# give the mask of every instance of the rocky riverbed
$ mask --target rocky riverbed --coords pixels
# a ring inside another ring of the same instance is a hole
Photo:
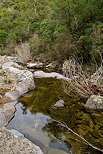
[[[17,94],[18,92],[18,97],[24,93],[34,88],[35,88],[35,86],[32,73],[28,71],[23,71],[21,67],[17,68],[19,65],[16,64],[18,63],[15,63],[16,58],[3,56],[0,56],[0,106],[1,104],[0,113],[0,153],[7,154],[18,154],[16,153],[25,154],[43,154],[43,153],[38,146],[35,145],[28,140],[24,137],[22,136],[18,136],[19,133],[16,132],[15,134],[12,134],[12,132],[8,131],[5,127],[8,123],[13,117],[16,109],[15,108],[16,101],[14,102],[11,101],[12,97],[10,98],[5,96],[5,93],[8,92],[12,91],[14,88],[16,91]],[[29,83],[25,85],[25,83]],[[14,66],[15,64],[15,68]],[[29,74],[29,78],[28,76]],[[8,103],[9,102],[11,103]],[[6,103],[8,104],[5,104]]]
[[[58,73],[53,72],[51,73],[46,73],[42,71],[35,71],[34,74],[29,70],[19,65],[18,59],[14,57],[10,57],[2,56],[0,58],[0,107],[0,129],[1,133],[0,144],[1,150],[4,150],[3,152],[1,151],[0,152],[6,154],[8,148],[9,153],[12,154],[18,147],[18,151],[19,150],[23,148],[27,150],[26,152],[24,149],[24,153],[30,154],[32,150],[32,153],[36,154],[42,154],[42,152],[39,147],[38,147],[23,137],[17,135],[18,133],[15,134],[15,135],[8,131],[5,127],[8,123],[13,117],[15,112],[15,106],[17,98],[29,91],[35,89],[34,77],[35,78],[55,78],[60,79],[67,80],[67,78]],[[98,114],[92,113],[96,115],[96,118],[94,120],[89,118],[86,112],[85,116],[81,110],[81,113],[75,113],[74,115],[77,119],[73,125],[74,127],[75,123],[79,127],[77,131],[77,135],[84,137],[88,140],[87,144],[91,145],[93,147],[90,142],[91,142],[91,138],[95,149],[99,149],[95,147],[99,141],[99,144],[101,149],[99,150],[103,151],[101,147],[103,143],[102,132],[101,133],[102,128],[102,124],[100,124],[101,120],[97,119],[100,114],[97,115]],[[101,108],[103,105],[103,101],[102,97],[99,97],[99,98],[95,95],[89,99],[88,100],[86,105],[81,104],[86,108],[96,109],[103,109]],[[61,108],[60,106],[62,105],[62,107],[65,105],[64,101],[61,105],[60,102],[59,101],[59,106],[60,107],[56,106],[56,108]],[[83,129],[85,127],[85,123],[89,124],[90,129],[86,127],[87,128]],[[56,104],[57,106],[58,105],[58,101],[52,107],[52,110]],[[14,147],[12,146],[13,142],[17,142]],[[10,138],[10,142],[8,142],[7,141],[7,138]],[[91,134],[88,139],[88,132]],[[99,134],[95,133],[95,130],[99,132]],[[4,142],[8,143],[7,144],[6,148]],[[95,104],[93,107],[93,102],[95,102]],[[27,147],[27,141],[28,143],[28,150]],[[94,137],[95,139],[95,145],[94,142]],[[12,102],[13,103],[8,103],[8,102]],[[101,126],[99,128],[98,124],[99,125]],[[95,127],[95,123],[97,123],[96,125]],[[21,152],[16,151],[19,153]],[[20,145],[24,144],[23,145],[23,146]],[[59,88],[60,84],[58,87]],[[26,100],[27,102],[27,97]],[[88,111],[91,112],[93,111]],[[70,125],[72,124],[71,122]]]

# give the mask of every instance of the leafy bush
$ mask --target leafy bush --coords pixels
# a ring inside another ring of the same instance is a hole
[[[8,33],[4,30],[0,30],[0,46],[4,46],[6,43],[6,39],[8,35]]]

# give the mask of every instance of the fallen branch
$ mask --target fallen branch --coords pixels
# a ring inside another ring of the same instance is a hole
[[[103,149],[98,148],[89,143],[89,142],[80,135],[75,132],[70,128],[68,127],[66,123],[62,122],[61,122],[57,120],[52,119],[52,121],[55,121],[56,122],[61,126],[65,128],[75,135],[77,136],[85,142],[82,143],[84,143],[99,151],[103,152]]]

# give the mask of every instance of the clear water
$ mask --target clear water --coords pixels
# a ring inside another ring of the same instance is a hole
[[[95,133],[94,131],[96,121],[94,122],[93,116],[97,116],[98,118],[98,115],[102,116],[102,113],[92,112],[90,113],[86,111],[85,110],[83,106],[84,101],[80,98],[69,97],[63,92],[62,83],[61,81],[54,79],[35,79],[36,86],[37,86],[35,90],[26,94],[22,97],[19,100],[17,105],[16,106],[16,110],[17,110],[14,117],[10,122],[7,127],[9,129],[15,129],[19,131],[24,134],[26,138],[28,138],[32,142],[40,147],[44,153],[45,154],[79,154],[98,154],[102,152],[100,152],[95,150],[89,146],[88,146],[79,138],[67,129],[60,124],[61,123],[65,123],[74,131],[86,138],[92,144],[96,146],[102,148],[101,144],[96,144],[99,143],[95,141],[100,140],[96,137],[98,136],[94,137],[95,135],[91,138],[91,134]],[[54,104],[61,99],[64,101],[64,107],[55,109],[53,107]],[[102,130],[102,124],[98,123],[99,128],[97,129]],[[101,140],[102,136],[99,136],[99,137]],[[56,122],[59,121],[60,123]],[[99,134],[102,135],[102,133]]]

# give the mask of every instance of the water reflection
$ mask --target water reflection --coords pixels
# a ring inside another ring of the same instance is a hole
[[[21,132],[34,143],[40,146],[45,153],[47,153],[48,149],[52,148],[54,149],[58,149],[65,152],[70,153],[68,148],[66,144],[61,140],[56,138],[55,134],[58,134],[55,132],[59,132],[59,134],[63,131],[61,127],[60,126],[56,127],[55,126],[53,122],[54,131],[55,133],[50,132],[49,129],[49,125],[48,127],[49,122],[50,122],[52,126],[51,119],[50,117],[45,115],[41,113],[37,113],[33,114],[28,110],[27,109],[25,113],[22,109],[23,109],[23,105],[20,103],[19,102],[16,106],[17,112],[16,110],[15,116],[11,121],[7,127],[9,129],[15,129],[20,131]]]

